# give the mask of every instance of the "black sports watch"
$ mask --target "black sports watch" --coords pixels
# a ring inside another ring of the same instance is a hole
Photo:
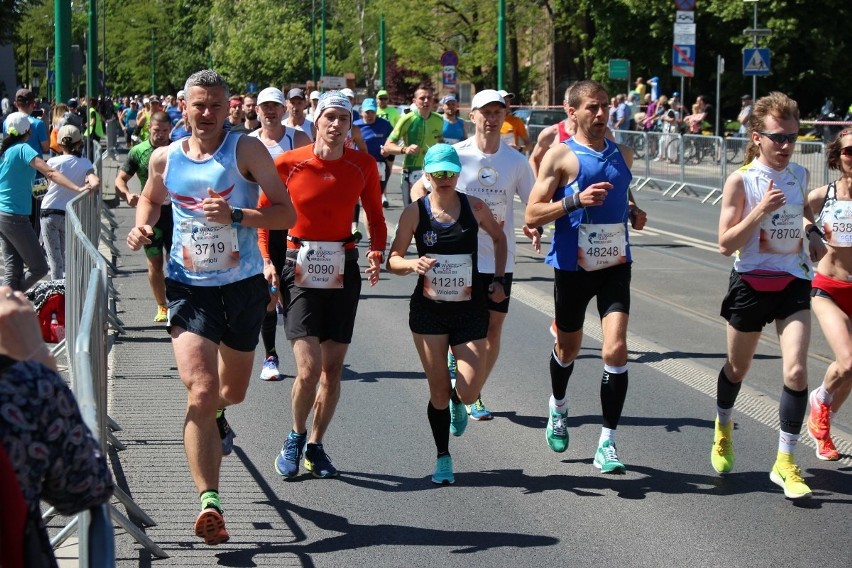
[[[233,223],[240,224],[243,219],[243,213],[242,209],[236,207],[232,207],[231,212],[231,220]]]
[[[505,287],[505,277],[503,276],[495,276],[492,278],[492,282],[495,282],[500,284]]]

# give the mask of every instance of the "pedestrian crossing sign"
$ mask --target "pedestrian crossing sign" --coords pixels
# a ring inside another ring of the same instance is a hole
[[[762,76],[771,74],[770,61],[770,50],[767,48],[749,48],[743,50],[743,74],[746,76]]]

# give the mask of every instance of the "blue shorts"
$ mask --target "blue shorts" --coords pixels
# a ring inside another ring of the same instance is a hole
[[[221,343],[236,351],[249,352],[253,351],[257,345],[262,322],[270,299],[267,282],[262,274],[222,286],[195,286],[184,284],[165,278],[168,313],[167,330],[170,334],[172,326],[181,328],[217,343]]]

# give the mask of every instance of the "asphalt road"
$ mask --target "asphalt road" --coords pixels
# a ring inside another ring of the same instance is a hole
[[[684,196],[672,201],[650,188],[636,196],[650,216],[646,232],[635,234],[630,339],[630,389],[618,433],[619,453],[628,468],[624,476],[602,476],[591,464],[599,433],[600,332],[596,314],[588,312],[584,345],[568,389],[571,445],[564,455],[550,452],[544,438],[549,382],[548,359],[553,342],[547,329],[552,315],[552,272],[521,237],[511,306],[504,333],[502,355],[482,395],[495,420],[470,424],[463,437],[450,439],[457,484],[440,488],[429,482],[436,456],[426,417],[428,390],[407,326],[408,300],[416,279],[384,275],[375,288],[365,285],[343,379],[341,402],[324,444],[342,476],[320,481],[305,473],[288,483],[276,475],[272,464],[291,425],[290,398],[294,362],[282,331],[277,339],[287,380],[269,383],[254,379],[245,402],[228,410],[228,419],[237,433],[235,454],[224,461],[221,489],[231,541],[216,548],[205,547],[191,532],[198,505],[181,446],[184,397],[165,332],[149,323],[153,313],[141,256],[127,253],[119,261],[119,310],[129,332],[115,343],[111,414],[125,426],[117,435],[129,448],[113,457],[120,483],[159,524],[146,531],[171,557],[157,561],[122,531],[117,532],[118,566],[533,566],[556,565],[591,566],[848,566],[850,562],[849,522],[852,413],[845,407],[833,427],[845,459],[835,463],[818,462],[805,436],[796,455],[815,496],[807,502],[789,502],[767,476],[777,447],[777,400],[781,387],[779,354],[773,331],[769,328],[735,410],[735,472],[719,477],[710,466],[716,373],[724,360],[725,332],[718,311],[732,263],[714,247],[718,209]],[[830,353],[816,325],[809,363],[811,388],[819,384]],[[391,228],[401,210],[396,175],[391,180],[392,207],[385,211]],[[117,208],[123,236],[133,223],[130,209]],[[263,359],[261,349],[255,359],[256,375]]]

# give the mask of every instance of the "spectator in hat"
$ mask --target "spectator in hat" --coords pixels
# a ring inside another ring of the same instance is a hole
[[[513,100],[515,95],[504,90],[497,91],[503,98],[507,105],[507,111],[505,119],[501,129],[501,136],[504,142],[510,146],[526,154],[530,149],[530,141],[525,124],[521,119],[515,116],[510,112]]]
[[[78,193],[52,181],[43,199],[40,213],[41,233],[49,267],[50,280],[57,280],[65,277],[65,221],[67,205]],[[62,154],[49,159],[46,164],[61,173],[77,186],[94,189],[100,186],[100,180],[95,174],[94,164],[87,158],[81,156],[82,137],[80,129],[73,125],[67,124],[58,129],[57,140]]]
[[[37,170],[49,180],[73,191],[87,191],[87,187],[78,186],[43,160],[40,153],[26,143],[32,132],[32,125],[27,114],[17,112],[9,115],[5,122],[6,136],[0,146],[0,214],[0,241],[4,262],[3,284],[15,290],[25,291],[41,279],[48,271],[48,265],[34,228],[29,218],[32,212],[32,185]]]

